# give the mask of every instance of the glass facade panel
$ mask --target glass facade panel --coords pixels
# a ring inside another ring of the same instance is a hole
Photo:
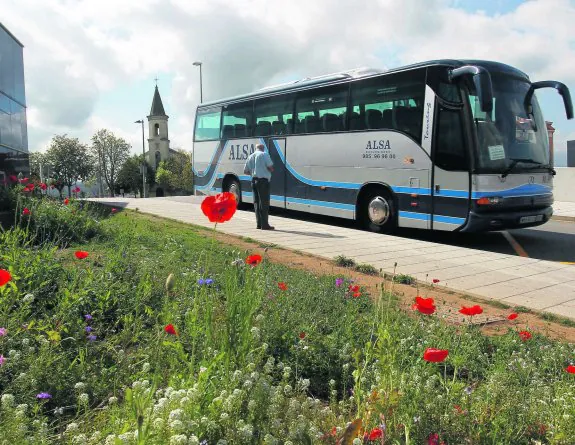
[[[26,120],[26,109],[23,62],[23,47],[11,34],[11,33],[0,24],[0,179],[21,173],[25,176],[29,174],[27,125]]]

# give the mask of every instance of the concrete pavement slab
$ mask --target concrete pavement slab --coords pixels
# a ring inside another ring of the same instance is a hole
[[[486,299],[496,299],[511,304],[516,304],[575,318],[575,267],[558,263],[496,253],[394,236],[369,233],[350,228],[339,227],[291,219],[275,215],[270,216],[270,223],[276,227],[277,231],[262,231],[255,228],[254,212],[238,211],[232,220],[216,227],[219,232],[249,237],[262,243],[272,243],[284,248],[297,250],[331,260],[340,254],[353,259],[357,262],[369,264],[388,273],[392,273],[397,263],[396,272],[409,274],[421,280],[440,279],[442,284],[455,291],[467,292]],[[214,228],[200,210],[201,197],[167,197],[145,199],[123,198],[105,198],[93,200],[119,207],[125,207],[209,228]]]

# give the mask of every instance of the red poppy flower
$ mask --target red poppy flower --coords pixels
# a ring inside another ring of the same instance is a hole
[[[509,314],[507,318],[509,319],[507,320],[513,320],[517,318],[518,316],[518,314],[516,313],[513,313]]]
[[[67,198],[65,198],[64,203],[66,205],[70,204],[69,203],[69,199]]]
[[[29,178],[22,178],[24,179],[20,179],[19,181],[22,185],[23,184],[29,181]]]
[[[483,311],[482,307],[478,305],[475,305],[470,307],[462,306],[462,307],[459,311],[461,314],[469,316],[479,315],[479,314],[483,313]]]
[[[252,266],[257,266],[262,261],[262,257],[260,255],[256,254],[252,255],[251,255],[246,258],[246,263]]]
[[[358,298],[361,297],[361,293],[359,292],[354,292],[353,295],[354,298]]]
[[[427,445],[439,445],[439,435],[436,433],[430,433],[427,439]]]
[[[34,189],[34,185],[32,184],[28,184],[23,190],[23,192],[28,193],[28,192],[32,192]]]
[[[41,190],[45,191],[47,189],[47,185],[44,183],[40,183],[39,186],[41,189]]]
[[[306,333],[302,331],[302,332],[299,333],[299,337],[301,340],[305,339],[306,335]]]
[[[521,331],[520,330],[519,335],[522,341],[524,341],[528,340],[532,338],[532,334],[528,331]]]
[[[116,208],[112,208],[111,211],[112,214],[114,214],[118,211],[117,210]]]
[[[368,438],[370,441],[374,441],[379,439],[383,437],[383,430],[379,428],[376,427],[371,430],[368,436]]]
[[[75,254],[76,258],[79,259],[84,259],[88,257],[89,255],[90,254],[86,251],[76,251]]]
[[[283,282],[279,282],[278,285],[279,289],[283,291],[286,291],[288,288],[287,284]]]
[[[201,208],[203,212],[208,218],[210,222],[218,223],[222,223],[230,220],[236,211],[237,205],[236,199],[234,194],[228,192],[224,192],[213,196],[208,196],[202,201]]]
[[[11,183],[15,183],[18,182],[18,179],[16,175],[10,175],[8,178]]]
[[[0,287],[1,287],[7,284],[12,278],[12,277],[9,271],[2,269],[0,269]]]
[[[433,284],[436,284],[440,282],[440,280],[438,279],[434,279],[432,280]]]
[[[574,365],[570,365],[565,369],[566,371],[566,372],[571,374],[575,374],[575,367]]]
[[[416,299],[416,303],[412,307],[413,310],[416,310],[423,314],[430,315],[434,313],[436,309],[433,298],[423,298],[417,295]]]
[[[173,324],[169,324],[165,326],[164,330],[167,334],[172,335],[178,335]]]
[[[360,290],[360,286],[358,285],[349,285],[349,291],[352,293],[358,293]]]
[[[74,193],[79,193],[81,191],[80,187],[76,187],[71,191]]]
[[[447,358],[448,354],[448,350],[437,349],[433,348],[427,348],[424,352],[423,358],[425,361],[438,363],[436,362],[442,362]]]
[[[24,208],[22,212],[23,215],[26,216],[30,215],[31,212],[30,211],[28,208]]]

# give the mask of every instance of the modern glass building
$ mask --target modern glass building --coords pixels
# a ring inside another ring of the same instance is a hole
[[[23,57],[23,44],[0,22],[0,183],[4,184],[12,178],[20,173],[26,177],[29,173],[29,160],[27,128]]]

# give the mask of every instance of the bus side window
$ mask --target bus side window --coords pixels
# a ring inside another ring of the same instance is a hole
[[[343,131],[346,129],[346,116],[348,92],[348,84],[334,86],[299,92],[296,102],[296,119],[294,132],[303,134],[312,133],[319,133]]]
[[[221,108],[212,109],[214,108],[206,110],[198,110],[196,117],[195,135],[194,140],[199,141],[216,140],[220,138],[220,122]]]
[[[284,135],[292,132],[293,114],[293,95],[280,95],[256,100],[254,107],[254,122],[255,120],[254,136]]]
[[[461,111],[441,107],[439,113],[438,123],[436,131],[436,139],[434,161],[437,166],[445,170],[452,171],[469,171],[467,151],[463,135],[462,126]]]
[[[239,103],[225,106],[222,116],[222,139],[246,137],[252,135],[253,121],[253,101]]]

